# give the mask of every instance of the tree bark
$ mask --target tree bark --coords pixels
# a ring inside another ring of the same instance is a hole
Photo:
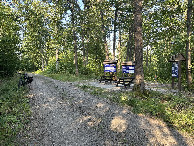
[[[82,32],[82,43],[83,57],[83,63],[85,68],[86,66],[86,50],[85,52],[86,48],[85,50],[84,36],[84,32]],[[82,29],[82,31],[83,31],[83,30]]]
[[[59,52],[57,48],[56,51],[56,71],[58,71],[58,63],[59,65],[58,58],[58,52]]]
[[[129,29],[129,36],[127,44],[127,54],[126,61],[131,61],[132,59],[133,51],[133,47],[132,43],[133,43],[132,39],[133,35],[133,27],[131,24],[131,27]]]
[[[76,75],[79,75],[78,67],[78,63],[77,50],[77,39],[75,29],[75,18],[74,9],[74,5],[75,1],[73,0],[71,4],[71,14],[72,12],[71,16],[72,26],[73,38],[74,42],[73,40],[74,44],[74,57],[75,71]]]
[[[89,44],[88,46],[89,42],[89,35],[88,33],[90,32],[90,28],[88,26],[84,31],[83,33],[82,31],[82,40],[83,54],[83,63],[86,68],[88,61],[88,52]],[[84,4],[84,11],[86,12],[85,15],[85,23],[87,22],[88,24],[89,18],[88,10],[90,9],[90,0],[82,0],[82,1]],[[87,37],[86,44],[87,44],[86,46],[84,42],[85,38],[84,39],[85,34]]]
[[[40,43],[41,51],[40,49],[41,54],[41,58],[42,64],[41,70],[44,71],[44,54],[42,45]]]
[[[186,50],[186,59],[187,75],[187,84],[188,88],[190,88],[192,83],[191,67],[191,41],[192,25],[191,19],[192,11],[192,0],[188,0],[188,4],[187,15],[187,35]]]
[[[116,53],[115,55],[116,45],[116,31],[117,23],[118,11],[118,7],[116,7],[115,14],[114,24],[114,28],[113,41],[113,60],[115,60],[115,57]]]
[[[130,37],[128,40],[126,50],[127,48],[126,57],[126,62],[130,60],[131,58],[131,51],[129,51],[130,49],[130,45],[131,47],[130,42]]]
[[[118,72],[120,72],[121,64],[121,30],[119,26],[119,34],[118,47],[119,52],[117,53],[119,53],[118,64]]]
[[[142,0],[134,0],[134,32],[135,50],[135,83],[134,90],[139,90],[143,91],[145,88],[144,79],[143,62],[143,45],[142,28]]]
[[[148,67],[148,63],[149,51],[149,50],[147,46],[146,53],[146,67]]]
[[[104,15],[102,10],[100,11],[101,15],[102,27],[101,25],[102,29],[103,37],[105,52],[106,56],[106,60],[110,59],[109,58],[109,53],[106,39],[106,35],[104,23]]]

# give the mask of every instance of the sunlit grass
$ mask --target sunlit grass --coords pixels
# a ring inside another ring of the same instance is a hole
[[[24,88],[20,88],[20,90],[17,89],[18,80],[20,80],[16,77],[12,77],[14,78],[1,79],[0,90],[0,145],[15,145],[16,141],[15,140],[17,135],[20,131],[24,129],[24,125],[28,122],[29,122],[30,111],[29,102],[27,98],[26,97],[27,90]]]
[[[77,75],[66,73],[61,73],[49,74],[45,72],[42,72],[38,71],[40,72],[35,72],[35,73],[49,77],[57,80],[66,81],[73,82],[77,81],[90,80],[95,78],[94,76],[88,75],[83,75],[79,74],[81,75]]]
[[[193,104],[193,98],[191,97],[187,97],[181,94],[177,95],[167,94],[163,94],[159,92],[146,90],[145,92],[141,93],[142,92],[112,91],[107,91],[99,87],[95,87],[86,85],[83,85],[79,87],[93,95],[99,96],[103,98],[107,98],[112,101],[118,103],[122,105],[126,105],[130,106],[133,112],[138,114],[142,114],[155,117],[155,118],[159,118],[166,122],[169,126],[172,126],[180,130],[193,134],[194,130],[194,118],[193,113],[194,109]],[[88,76],[77,76],[69,74],[43,74],[45,75],[54,79],[55,79],[63,81],[78,81],[90,79]]]
[[[194,130],[194,119],[193,114],[194,108],[192,102],[193,104],[193,98],[191,97],[185,97],[182,95],[162,94],[158,92],[152,91],[145,91],[144,93],[134,92],[125,92],[107,91],[101,88],[100,88],[89,86],[84,85],[79,87],[91,94],[101,96],[99,97],[107,98],[112,101],[115,102],[119,103],[122,105],[126,105],[130,106],[133,112],[137,114],[142,114],[157,118],[159,118],[166,122],[169,126],[173,126],[179,130],[184,131],[188,133],[193,134]]]

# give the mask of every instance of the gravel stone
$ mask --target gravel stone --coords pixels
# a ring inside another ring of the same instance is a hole
[[[155,119],[141,115],[136,115],[130,111],[130,107],[118,105],[117,103],[113,103],[107,99],[106,99],[91,95],[88,93],[75,86],[77,83],[64,82],[38,75],[34,75],[34,80],[32,83],[29,95],[31,108],[32,112],[31,121],[28,126],[29,131],[27,136],[21,136],[20,141],[21,145],[27,145],[32,146],[36,145],[51,146],[120,146],[127,146],[168,145],[186,146],[188,145],[192,146],[193,137],[187,135],[169,127],[163,122],[161,120]]]

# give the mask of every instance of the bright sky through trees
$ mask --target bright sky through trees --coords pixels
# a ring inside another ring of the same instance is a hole
[[[18,1],[8,0],[1,0],[1,34],[10,34],[6,36],[1,36],[1,48],[7,49],[6,45],[10,44],[10,40],[14,40],[12,47],[16,47],[19,54],[20,66],[26,70],[35,70],[39,69],[46,70],[50,72],[55,72],[56,55],[61,60],[58,72],[63,71],[75,73],[74,54],[77,50],[78,65],[79,71],[84,74],[92,73],[98,75],[103,72],[102,62],[108,54],[109,59],[113,59],[113,46],[115,46],[116,53],[115,58],[121,62],[128,59],[135,60],[134,51],[134,17],[135,19],[133,1],[123,0],[104,0],[98,1],[84,0],[86,1],[78,0],[59,0],[49,4],[44,0],[25,1],[25,5],[22,0]],[[143,35],[143,56],[145,72],[145,78],[152,80],[156,73],[162,80],[169,80],[169,76],[171,72],[171,66],[168,62],[168,58],[174,54],[180,53],[186,56],[186,42],[189,38],[191,48],[193,48],[193,35],[188,37],[187,26],[187,17],[188,1],[171,0],[159,1],[154,1],[148,0],[143,3],[142,15],[143,21],[142,25]],[[193,68],[193,53],[191,49],[190,66]],[[14,16],[7,19],[3,16]],[[108,45],[109,55],[106,51]],[[193,15],[191,15],[191,23],[193,19]],[[7,24],[15,24],[13,25],[5,25]],[[18,41],[18,35],[20,38]],[[77,49],[75,51],[75,45]]]

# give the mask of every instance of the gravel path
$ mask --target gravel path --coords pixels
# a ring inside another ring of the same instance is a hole
[[[108,90],[118,91],[119,90],[128,91],[132,91],[132,89],[134,85],[135,84],[131,84],[131,85],[129,88],[127,85],[126,89],[124,86],[119,84],[118,88],[117,86],[116,88],[116,84],[112,83],[106,83],[106,84],[103,82],[99,83],[98,79],[93,81],[86,81],[81,83],[77,82],[81,85],[86,85],[98,87]],[[145,87],[147,90],[151,90],[160,92],[164,94],[169,93],[178,93],[178,89],[171,89],[171,85],[167,84],[154,83],[150,82],[151,83],[147,82],[145,83]]]
[[[58,81],[38,75],[34,75],[34,80],[31,86],[31,90],[29,95],[32,113],[31,122],[29,126],[28,138],[23,139],[23,145],[64,146],[87,146],[105,145],[109,146],[116,145],[134,145],[138,146],[145,145],[178,145],[182,146],[187,145],[192,145],[192,138],[184,135],[166,126],[165,122],[143,116],[134,114],[131,112],[129,107],[123,107],[115,103],[110,102],[109,100],[94,96],[81,90],[72,83]]]

